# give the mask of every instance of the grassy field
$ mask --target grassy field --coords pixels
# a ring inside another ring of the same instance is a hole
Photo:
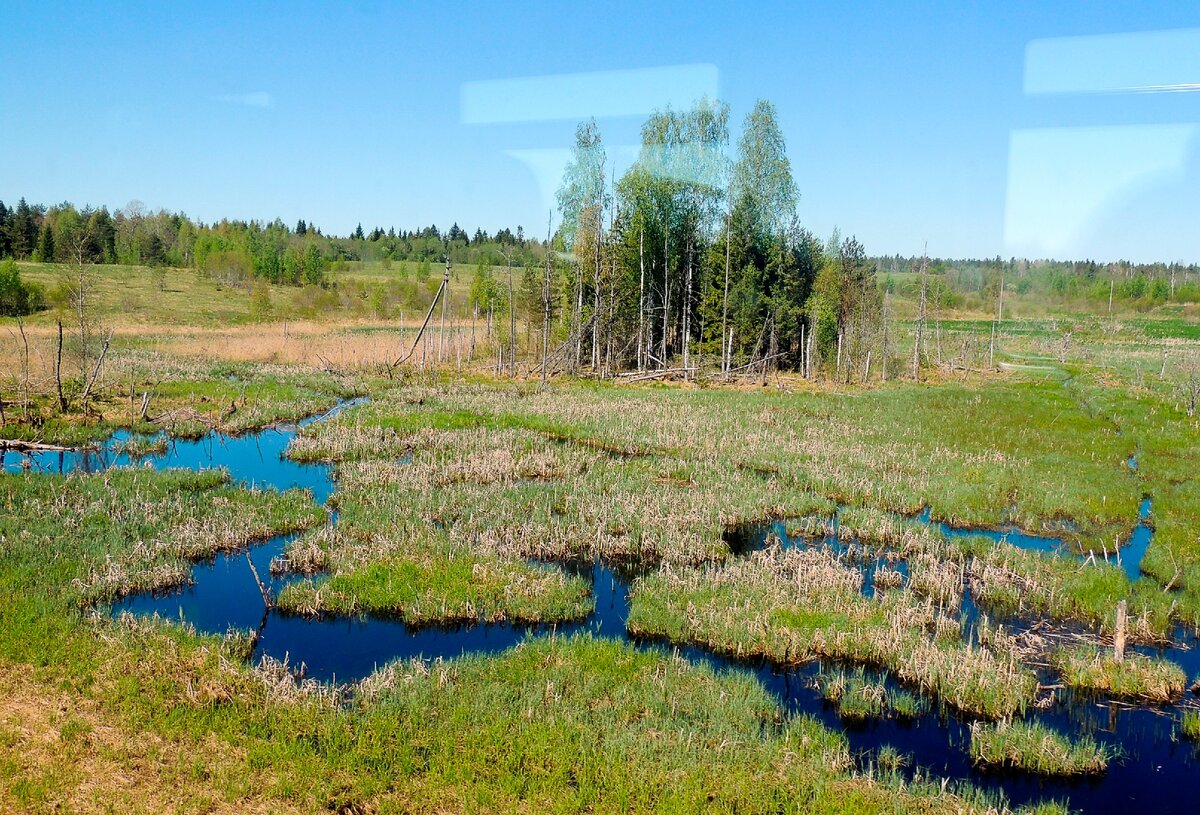
[[[306,492],[248,491],[217,474],[123,469],[96,475],[0,476],[0,808],[16,811],[340,812],[475,811],[1000,812],[1004,803],[904,772],[905,756],[880,751],[868,773],[840,733],[803,716],[788,716],[752,677],[590,635],[535,638],[499,655],[387,664],[354,687],[316,686],[270,662],[246,663],[240,637],[206,637],[179,625],[105,615],[106,602],[187,582],[191,563],[279,532],[300,532],[274,568],[308,576],[279,593],[282,610],[319,617],[386,616],[416,625],[501,621],[552,623],[584,619],[596,604],[587,582],[557,565],[598,559],[632,567],[630,634],[790,666],[825,659],[818,690],[844,721],[917,718],[936,705],[983,720],[964,747],[976,763],[1053,774],[1100,773],[1116,755],[1025,721],[1055,683],[1098,697],[1173,705],[1191,680],[1172,665],[1135,654],[1118,664],[1110,656],[1118,601],[1127,602],[1131,644],[1159,644],[1200,622],[1200,421],[1183,410],[1179,376],[1200,345],[1195,314],[1183,307],[1095,316],[1014,297],[989,367],[990,316],[967,309],[935,315],[926,381],[839,386],[781,375],[756,383],[621,384],[557,378],[544,390],[526,365],[517,380],[495,379],[482,329],[459,320],[449,364],[390,366],[411,339],[418,308],[377,313],[370,292],[407,275],[375,265],[336,271],[337,293],[273,290],[268,314],[250,291],[186,271],[99,267],[95,307],[100,336],[113,332],[105,369],[89,405],[58,411],[52,384],[56,311],[26,321],[27,357],[14,322],[0,356],[5,439],[72,444],[98,440],[120,427],[190,438],[212,429],[239,434],[322,411],[350,395],[370,401],[298,432],[287,456],[334,467],[336,528]],[[836,537],[842,551],[807,545],[739,552],[728,541],[774,521],[800,536]],[[935,522],[981,531],[1008,529],[1063,538],[1063,551],[1030,551],[990,537],[945,535]],[[1103,556],[1125,551],[1147,497],[1154,537],[1135,576]],[[69,343],[64,360],[68,390],[78,393],[82,376]],[[22,272],[52,290],[61,271],[25,265]],[[1034,648],[1020,628],[1033,621],[1050,634]],[[461,305],[472,270],[462,270],[452,292]],[[1195,714],[1178,709],[1181,732],[1195,734]],[[965,620],[964,597],[983,612],[978,626]],[[28,417],[21,371],[31,368]],[[881,562],[870,587],[862,564]]]

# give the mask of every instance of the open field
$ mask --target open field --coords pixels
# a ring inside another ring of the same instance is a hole
[[[90,406],[57,411],[52,372],[57,333],[52,310],[24,323],[33,352],[24,357],[15,322],[0,355],[6,438],[49,444],[97,443],[124,427],[136,466],[65,474],[8,472],[0,480],[0,807],[14,811],[474,811],[1002,812],[1005,778],[972,771],[972,764],[1056,775],[1097,774],[1113,784],[1138,764],[1113,747],[1123,730],[1066,741],[1061,721],[1117,698],[1191,737],[1198,728],[1185,696],[1198,668],[1185,649],[1200,619],[1200,426],[1180,398],[1181,371],[1200,346],[1188,308],[1102,316],[1061,312],[1016,298],[989,367],[990,319],[967,309],[936,321],[926,380],[836,385],[781,373],[722,385],[714,372],[680,385],[556,377],[543,389],[526,345],[516,379],[494,376],[494,341],[461,319],[444,363],[391,365],[416,325],[342,306],[294,320],[254,318],[251,293],[172,269],[161,295],[144,269],[103,268],[98,313],[113,341]],[[229,631],[110,611],[133,595],[170,592],[270,537],[279,546],[262,589],[238,572],[263,624]],[[177,437],[219,447],[225,434],[253,434],[283,422],[287,459],[328,479],[327,508],[302,490],[251,489],[222,473],[158,469]],[[385,654],[338,684],[313,681],[271,648],[283,632],[361,630],[427,642],[496,635],[443,659]],[[869,733],[940,732],[949,720],[961,735],[915,758]],[[289,426],[355,395],[368,398],[321,422]],[[781,700],[765,679],[786,671],[800,688]],[[339,271],[351,281],[387,281],[389,269]],[[1053,787],[1028,799],[1072,797],[1073,789]],[[1131,646],[1122,663],[1111,656],[1117,635]],[[50,286],[55,272],[27,266]],[[594,574],[611,569],[611,590]]]

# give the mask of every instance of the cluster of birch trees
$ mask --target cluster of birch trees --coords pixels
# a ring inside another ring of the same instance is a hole
[[[553,241],[560,251],[546,261],[546,322],[554,311],[560,344],[558,364],[572,369],[658,371],[691,376],[703,366],[727,375],[785,369],[814,376],[822,372],[846,380],[867,378],[872,364],[885,377],[891,353],[885,304],[875,278],[875,265],[857,240],[836,235],[824,242],[800,225],[795,213],[798,193],[776,111],[768,101],[759,101],[746,118],[734,152],[730,155],[729,107],[723,102],[703,99],[689,109],[654,112],[642,126],[639,156],[619,179],[610,170],[600,132],[593,120],[578,125],[573,155],[558,192],[559,226]]]

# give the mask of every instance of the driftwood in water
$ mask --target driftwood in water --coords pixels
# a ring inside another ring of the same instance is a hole
[[[274,603],[270,591],[265,585],[261,579],[248,550],[245,554],[248,564],[262,596],[265,605],[267,609],[273,608]]]
[[[17,440],[0,440],[0,450],[5,450],[21,452],[66,452],[75,448],[52,444]]]

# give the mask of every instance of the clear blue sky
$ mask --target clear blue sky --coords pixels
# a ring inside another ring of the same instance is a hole
[[[379,226],[524,226],[529,234],[545,234],[550,179],[572,137],[574,110],[593,104],[607,115],[598,120],[618,166],[629,157],[616,146],[636,144],[641,112],[661,92],[653,69],[677,67],[683,89],[712,87],[732,106],[735,134],[757,96],[774,101],[786,134],[806,226],[824,236],[836,225],[877,253],[919,253],[925,241],[937,256],[1033,255],[1200,261],[1200,95],[1186,86],[1200,81],[1200,7],[1190,3],[931,3],[729,4],[451,5],[363,2],[334,7],[321,4],[51,3],[8,0],[0,27],[0,199],[124,206],[132,198],[201,218],[309,219],[330,233]],[[542,81],[493,84],[488,81],[543,77]]]

